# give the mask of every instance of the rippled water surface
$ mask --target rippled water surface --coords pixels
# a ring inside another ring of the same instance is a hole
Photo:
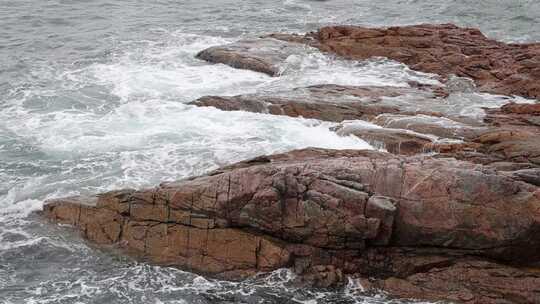
[[[146,1],[0,0],[0,303],[394,303],[382,295],[362,295],[357,285],[338,291],[298,290],[289,284],[292,275],[284,270],[239,283],[215,281],[174,269],[139,264],[111,253],[95,249],[86,243],[73,231],[45,223],[33,211],[41,209],[43,199],[79,194],[87,194],[125,187],[142,187],[206,172],[219,166],[258,155],[310,146],[334,148],[373,148],[363,141],[352,137],[340,137],[328,130],[332,123],[240,112],[221,112],[212,108],[195,108],[185,103],[204,95],[229,95],[280,90],[315,84],[385,85],[406,86],[409,79],[432,84],[436,80],[430,75],[414,72],[403,65],[387,60],[352,62],[336,60],[310,50],[291,64],[281,78],[206,63],[193,58],[197,52],[207,47],[272,32],[307,32],[327,24],[394,25],[425,22],[436,23],[449,22],[481,28],[490,37],[515,42],[540,40],[540,32],[532,29],[540,24],[540,4],[536,1],[461,0],[457,1],[389,1],[341,0],[331,1],[283,0]],[[501,98],[477,94],[468,96],[468,107],[501,104]]]

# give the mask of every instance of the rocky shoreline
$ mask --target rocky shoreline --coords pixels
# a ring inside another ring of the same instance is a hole
[[[207,61],[279,76],[288,57],[313,48],[348,59],[359,60],[380,56],[399,61],[416,70],[440,74],[440,85],[411,83],[409,87],[340,86],[331,83],[277,92],[232,96],[206,96],[190,103],[196,106],[211,106],[226,111],[244,111],[318,119],[340,123],[333,130],[343,136],[356,136],[386,151],[305,149],[247,160],[200,176],[141,190],[125,189],[88,197],[75,197],[48,201],[44,206],[44,215],[57,222],[76,226],[89,241],[104,245],[112,245],[153,263],[173,266],[226,279],[241,279],[259,272],[291,266],[297,275],[298,283],[321,287],[338,287],[352,277],[367,290],[382,290],[396,297],[469,303],[540,303],[540,104],[534,100],[540,97],[540,44],[506,44],[488,39],[477,30],[449,25],[421,25],[378,29],[349,26],[328,27],[305,35],[276,34],[207,49],[196,56]],[[449,96],[475,90],[506,95],[517,95],[531,99],[516,104],[511,97],[503,107],[486,109],[479,119],[455,111]]]

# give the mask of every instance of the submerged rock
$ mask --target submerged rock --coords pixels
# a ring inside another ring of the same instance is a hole
[[[413,69],[445,76],[455,75],[474,79],[481,91],[507,95],[517,95],[534,98],[540,98],[540,43],[520,44],[508,44],[489,39],[476,29],[458,27],[452,24],[403,26],[384,28],[369,28],[357,26],[334,26],[324,27],[314,33],[310,33],[305,36],[279,34],[270,36],[279,39],[305,43],[331,53],[350,59],[358,60],[382,56],[405,63]]]
[[[416,291],[435,286],[440,290],[433,298],[452,299],[452,290],[463,288],[478,278],[491,277],[492,266],[480,267],[472,273],[463,272],[461,281],[452,278],[451,284],[426,283],[421,276],[443,279],[458,271],[451,268],[437,272],[442,265],[463,265],[470,255],[524,265],[540,260],[540,187],[477,165],[450,159],[436,159],[428,157],[399,157],[383,152],[346,150],[304,149],[238,163],[203,176],[165,184],[153,189],[113,191],[90,198],[71,198],[48,201],[44,206],[45,216],[59,222],[74,225],[91,241],[101,244],[113,244],[156,263],[171,265],[224,278],[234,279],[282,267],[293,267],[303,280],[324,287],[342,283],[344,274],[358,274],[377,277],[376,282],[396,296],[432,297],[430,293],[424,295]],[[472,299],[483,299],[483,292],[507,288],[505,279],[497,279],[483,284],[481,289],[471,289]],[[532,274],[497,265],[501,275],[523,279],[528,275],[533,283],[538,278]],[[537,289],[524,287],[518,291],[510,290],[509,295],[526,295],[518,299],[529,299],[537,294]],[[411,285],[406,289],[390,284],[392,277]],[[414,266],[415,258],[421,265]],[[494,301],[473,303],[499,303]]]
[[[344,136],[353,135],[358,137],[370,143],[372,146],[384,149],[391,153],[396,154],[413,155],[429,151],[433,147],[434,137],[430,137],[422,134],[401,129],[397,129],[368,126],[364,123],[349,121],[341,124],[334,129],[338,135]]]
[[[447,118],[424,115],[417,115],[385,114],[381,114],[371,121],[377,125],[387,128],[393,128],[409,130],[423,134],[429,134],[444,138],[467,140],[471,140],[476,138],[484,132],[488,130],[488,128],[484,127],[473,126]]]
[[[266,37],[265,39],[250,39],[242,40],[222,46],[217,46],[206,49],[197,54],[196,57],[213,63],[220,63],[229,65],[235,68],[251,70],[267,74],[271,76],[277,76],[282,72],[282,68],[289,56],[293,55],[304,54],[307,47],[300,44],[291,43]]]

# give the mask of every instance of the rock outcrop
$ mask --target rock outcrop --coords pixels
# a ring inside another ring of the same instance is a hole
[[[406,64],[416,70],[438,74],[444,77],[454,75],[473,79],[481,91],[506,95],[517,95],[532,98],[540,98],[540,43],[522,44],[508,44],[487,38],[477,29],[460,27],[450,24],[420,25],[383,28],[370,28],[355,26],[335,26],[325,27],[314,33],[309,33],[304,36],[284,34],[274,34],[260,39],[244,40],[223,46],[213,47],[201,52],[197,57],[211,62],[227,64],[237,68],[248,69],[276,76],[280,74],[281,68],[289,56],[306,51],[299,46],[303,44],[350,59],[361,60],[373,57],[386,57]]]
[[[438,93],[440,88],[428,86],[420,88],[378,87],[364,87],[329,85],[318,85],[293,90],[260,94],[251,94],[228,97],[206,96],[192,102],[195,106],[212,106],[225,111],[246,111],[317,119],[336,122],[351,120],[359,120],[368,121],[385,129],[380,130],[358,127],[353,132],[350,128],[340,131],[340,135],[354,135],[390,152],[398,154],[414,154],[433,151],[442,152],[444,157],[454,157],[483,164],[504,162],[525,163],[540,165],[540,116],[537,103],[510,103],[498,109],[487,109],[487,115],[483,121],[474,121],[465,117],[456,117],[446,114],[443,97]],[[442,139],[461,140],[465,142],[459,144],[433,143],[433,137]],[[440,111],[429,111],[436,106]]]
[[[540,43],[522,44],[508,44],[487,38],[478,29],[457,27],[451,24],[421,25],[382,28],[370,28],[355,26],[335,26],[325,27],[314,33],[310,33],[305,36],[279,34],[270,36],[280,39],[296,42],[302,42],[318,48],[325,52],[333,53],[349,59],[359,60],[379,56],[386,57],[406,64],[416,70],[438,74],[445,77],[455,75],[473,79],[482,91],[506,95],[517,95],[532,98],[540,98]]]
[[[313,118],[328,121],[338,122],[357,119],[369,120],[380,114],[387,113],[399,113],[412,115],[419,114],[442,115],[438,112],[418,110],[420,103],[436,103],[441,93],[439,88],[430,87],[416,88],[390,87],[362,86],[344,86],[327,84],[300,88],[286,91],[258,94],[248,94],[229,97],[213,96],[206,96],[189,103],[198,106],[211,106],[226,111],[245,111],[295,117]],[[416,104],[400,103],[395,97],[401,97],[406,100],[414,100]]]
[[[244,47],[242,42],[215,48],[227,50],[228,57],[258,58],[266,62],[285,62],[292,52],[283,50],[294,49],[293,45],[304,44],[354,60],[383,56],[402,62],[417,70],[439,74],[445,78],[445,87],[395,88],[373,87],[349,87],[326,85],[297,89],[286,92],[228,97],[206,96],[192,103],[199,106],[212,106],[225,110],[240,110],[319,119],[337,122],[358,119],[367,120],[387,128],[411,130],[415,132],[466,141],[463,145],[436,145],[433,150],[443,152],[443,156],[450,156],[483,164],[497,163],[496,167],[505,162],[539,165],[540,141],[537,135],[540,130],[540,117],[537,104],[510,104],[498,110],[489,110],[484,123],[471,123],[451,114],[450,105],[444,98],[451,92],[475,91],[475,85],[466,79],[471,77],[481,91],[535,98],[539,97],[540,69],[540,44],[507,44],[489,39],[475,29],[444,25],[419,25],[374,29],[355,26],[334,26],[322,28],[317,32],[304,35],[275,34],[265,38],[250,40],[250,46],[260,45],[264,52],[259,51],[257,47]],[[388,151],[402,153],[393,147],[402,143],[397,137],[391,138],[378,132],[379,142],[388,143]],[[357,136],[375,142],[374,131],[355,131]],[[265,48],[266,44],[274,44],[277,39],[283,41],[284,46]],[[411,142],[409,138],[403,140],[417,147],[410,151],[426,150]],[[233,65],[238,67],[252,69],[249,64]],[[403,101],[409,98],[415,99],[410,103]]]
[[[301,277],[322,286],[338,285],[348,273],[376,277],[375,287],[383,287],[397,295],[431,298],[431,294],[423,296],[421,290],[439,288],[433,298],[453,299],[451,291],[478,278],[492,277],[491,266],[464,273],[463,285],[454,278],[447,287],[438,284],[467,265],[471,259],[526,265],[540,260],[540,188],[534,184],[468,162],[424,157],[398,157],[386,153],[371,151],[306,149],[255,159],[220,169],[207,175],[172,183],[163,184],[154,189],[114,191],[91,198],[72,198],[49,201],[44,208],[46,217],[78,227],[88,239],[100,244],[113,244],[157,263],[171,265],[224,278],[237,278],[282,267],[293,267]],[[492,282],[470,290],[470,297],[464,301],[484,299],[483,292],[505,287],[506,294],[525,299],[539,297],[536,289],[512,290],[512,286],[498,286],[509,281],[498,276]],[[524,270],[491,263],[509,278],[515,277],[524,282],[539,282],[539,277]],[[414,266],[414,258],[408,258],[414,250],[419,265]],[[433,278],[431,283],[423,281],[421,276]],[[413,286],[402,291],[404,283]],[[495,299],[484,303],[498,303]]]

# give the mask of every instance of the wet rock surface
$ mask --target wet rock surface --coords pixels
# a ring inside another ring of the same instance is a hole
[[[440,93],[436,92],[434,88],[428,87],[424,89],[393,87],[359,86],[346,86],[327,84],[294,89],[289,91],[275,92],[264,94],[251,94],[228,97],[218,96],[206,96],[190,103],[197,106],[210,106],[227,111],[245,111],[295,117],[313,118],[328,121],[340,122],[344,120],[362,119],[368,120],[382,113],[407,113],[412,114],[421,113],[438,114],[431,111],[417,110],[418,106],[404,104],[400,105],[395,102],[395,97],[402,97],[417,101],[435,102]]]
[[[304,37],[296,35],[288,35],[280,34],[271,36],[280,39],[306,43],[319,49],[351,59],[360,60],[378,56],[386,57],[406,64],[416,70],[438,74],[445,77],[452,75],[470,78],[475,81],[480,90],[487,92],[508,95],[516,95],[533,98],[540,98],[540,43],[522,44],[508,44],[489,39],[477,29],[459,27],[449,24],[439,25],[418,25],[383,28],[370,28],[355,26],[333,26],[321,28],[318,32],[308,34]]]
[[[78,227],[88,239],[100,244],[113,244],[157,263],[171,265],[224,278],[237,278],[282,267],[293,267],[303,279],[322,287],[334,286],[343,281],[342,274],[384,275],[379,284],[386,284],[391,277],[401,278],[408,272],[400,267],[390,267],[388,262],[372,263],[367,255],[381,246],[391,248],[434,248],[441,256],[452,256],[453,261],[475,256],[524,265],[540,260],[540,239],[536,236],[540,231],[540,188],[475,164],[449,159],[435,159],[427,157],[398,157],[386,153],[371,151],[307,149],[245,161],[213,172],[208,175],[177,182],[163,184],[154,189],[114,191],[91,198],[72,198],[49,201],[44,208],[46,217]],[[405,277],[406,281],[417,288],[426,288],[421,280]],[[427,277],[437,263],[422,271]],[[371,270],[366,273],[365,263],[370,263]],[[395,295],[407,294],[396,289]],[[389,255],[384,259],[394,259]]]

